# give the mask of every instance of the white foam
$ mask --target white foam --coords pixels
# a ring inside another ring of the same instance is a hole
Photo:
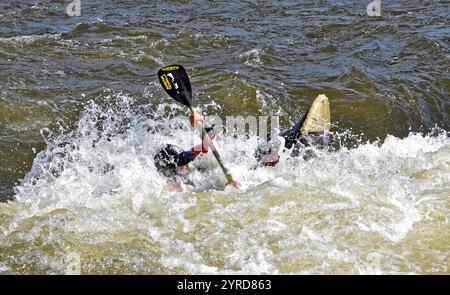
[[[305,161],[303,152],[296,159],[283,154],[277,167],[254,169],[256,138],[219,138],[217,144],[225,162],[243,189],[223,191],[225,180],[213,157],[208,154],[193,163],[192,181],[196,184],[196,192],[174,193],[166,190],[166,180],[155,170],[153,156],[158,147],[166,143],[175,143],[185,148],[196,142],[196,134],[190,131],[186,117],[167,118],[168,111],[178,115],[184,109],[170,104],[161,104],[157,109],[140,112],[132,99],[125,95],[107,97],[109,107],[101,107],[102,102],[89,104],[74,131],[46,136],[47,148],[36,156],[32,169],[16,190],[16,198],[21,206],[10,225],[3,225],[6,240],[13,237],[8,235],[17,231],[15,239],[29,241],[44,237],[51,244],[65,241],[81,249],[102,245],[120,245],[136,238],[147,246],[137,252],[157,251],[157,256],[148,254],[152,263],[165,272],[202,273],[323,273],[335,269],[356,273],[403,272],[397,265],[372,267],[366,258],[368,252],[376,252],[379,247],[386,249],[387,255],[397,255],[399,263],[406,263],[405,253],[397,253],[394,246],[413,247],[408,241],[417,224],[426,219],[435,221],[448,211],[444,205],[448,197],[450,141],[445,131],[433,136],[412,133],[402,139],[390,136],[382,143],[365,143],[351,149],[344,147],[337,151],[313,150],[318,156]],[[141,260],[132,252],[124,254],[129,265]],[[133,265],[133,269],[153,272],[145,266]],[[411,272],[420,272],[420,267],[410,264]],[[50,263],[42,255],[41,264]],[[51,235],[47,237],[46,227],[50,228]],[[181,124],[181,128],[167,128]],[[448,217],[442,221],[448,226]]]

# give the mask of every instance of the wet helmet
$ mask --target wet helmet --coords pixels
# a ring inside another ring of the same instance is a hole
[[[177,172],[177,167],[186,165],[190,163],[195,157],[195,153],[191,151],[180,151],[180,149],[173,145],[169,144],[162,148],[158,151],[154,157],[155,165],[158,171],[169,177],[175,175]]]

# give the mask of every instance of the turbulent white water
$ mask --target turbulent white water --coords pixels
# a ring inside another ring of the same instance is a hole
[[[0,273],[67,273],[69,259],[75,257],[82,273],[381,273],[449,273],[450,137],[441,129],[427,135],[411,134],[402,139],[389,136],[381,143],[361,143],[355,148],[342,147],[336,150],[313,149],[317,156],[305,161],[303,150],[298,157],[290,157],[286,151],[277,167],[251,169],[256,163],[254,156],[256,139],[219,138],[218,145],[232,173],[242,186],[241,190],[223,189],[225,180],[211,155],[195,161],[190,177],[196,184],[195,190],[176,193],[166,190],[166,180],[158,174],[153,163],[153,155],[159,146],[170,142],[190,148],[196,135],[187,126],[187,120],[166,117],[167,109],[178,109],[173,105],[162,105],[154,112],[135,105],[130,97],[121,95],[106,99],[115,101],[114,107],[102,107],[102,101],[87,106],[75,130],[57,135],[42,131],[47,139],[47,149],[37,155],[32,169],[16,190],[16,202],[0,205]]]

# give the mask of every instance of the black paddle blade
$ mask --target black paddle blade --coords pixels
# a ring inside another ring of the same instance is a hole
[[[192,99],[192,94],[191,85],[187,74],[183,66],[179,65],[172,65],[161,68],[158,72],[158,77],[161,84],[165,90],[172,98],[186,106],[191,107]]]

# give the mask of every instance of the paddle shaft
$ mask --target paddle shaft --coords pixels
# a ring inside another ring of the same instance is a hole
[[[209,135],[205,129],[203,124],[199,124],[198,128],[200,129],[202,136],[202,140],[206,140],[207,144],[212,152],[227,179],[228,183],[230,183],[234,182],[233,178],[228,170],[224,165],[223,161],[221,157],[213,143]],[[192,114],[196,113],[195,112],[194,108],[192,106],[188,106]]]

